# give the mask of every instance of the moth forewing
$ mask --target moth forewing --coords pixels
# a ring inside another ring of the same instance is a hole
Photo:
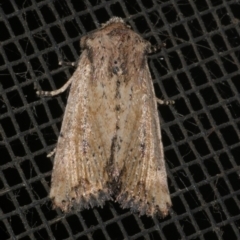
[[[157,215],[166,216],[171,205],[171,201],[167,184],[167,180],[163,150],[157,106],[154,93],[153,85],[148,66],[146,66],[139,72],[143,79],[139,87],[136,87],[139,79],[137,77],[131,78],[130,88],[134,89],[132,95],[132,100],[128,102],[131,106],[130,110],[126,110],[127,118],[121,117],[121,119],[131,119],[131,121],[123,122],[123,142],[126,141],[125,147],[123,144],[123,149],[127,149],[126,154],[122,159],[124,163],[122,169],[124,169],[120,178],[121,185],[121,189],[117,196],[117,200],[124,208],[129,207],[133,210],[140,213],[141,215],[146,214],[152,216]],[[138,57],[146,58],[145,54],[141,51]],[[124,112],[120,114],[124,116]]]
[[[171,203],[168,187],[157,106],[153,85],[147,63],[147,54],[150,50],[150,44],[127,26],[121,18],[113,17],[99,29],[81,39],[81,46],[83,50],[76,70],[70,80],[71,87],[63,120],[61,131],[56,148],[50,196],[53,202],[54,207],[59,207],[66,212],[74,208],[81,210],[88,207],[102,206],[106,200],[113,199],[121,204],[123,208],[127,207],[141,215],[145,214],[153,217],[157,214],[166,216]],[[44,95],[54,95],[54,93],[40,92]]]

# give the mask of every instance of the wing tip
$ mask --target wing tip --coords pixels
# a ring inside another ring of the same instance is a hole
[[[99,190],[93,193],[91,193],[83,195],[77,192],[75,196],[74,197],[64,196],[53,196],[49,195],[52,200],[53,205],[53,209],[60,208],[63,212],[67,213],[73,211],[82,211],[82,210],[91,208],[96,207],[103,207],[106,201],[111,200],[112,200],[112,198],[108,190],[100,190],[99,188]]]
[[[156,216],[162,218],[166,217],[169,213],[169,211],[172,205],[171,200],[169,196],[164,196],[163,195],[161,204],[155,204],[157,203],[153,201],[151,202],[147,201],[147,197],[143,198],[145,200],[143,200],[139,197],[132,196],[132,195],[127,192],[123,193],[122,193],[116,198],[116,202],[120,204],[123,209],[126,208],[130,208],[130,209],[133,213],[137,213],[141,216],[142,215],[146,215],[151,217],[155,217]]]

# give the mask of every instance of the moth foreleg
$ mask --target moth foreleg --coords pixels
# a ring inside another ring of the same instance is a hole
[[[173,100],[163,100],[156,98],[157,103],[163,105],[171,105],[175,103],[175,101]]]
[[[55,96],[65,91],[69,86],[73,80],[73,78],[70,78],[61,88],[53,91],[37,91],[36,94],[40,96]]]
[[[148,49],[148,54],[152,54],[159,51],[160,50],[162,49],[160,48],[165,48],[166,47],[166,43],[160,43],[162,44],[152,45],[151,44],[149,51]]]

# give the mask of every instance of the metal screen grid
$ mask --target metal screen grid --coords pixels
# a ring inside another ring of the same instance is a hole
[[[32,0],[20,1],[3,1],[0,7],[0,92],[0,235],[0,239],[147,239],[239,239],[240,214],[239,199],[239,160],[240,146],[239,142],[240,112],[239,98],[240,84],[239,57],[240,53],[240,4],[235,1],[219,0],[183,1],[158,0],[139,1],[117,1],[91,0],[81,1],[51,0],[42,1]],[[95,208],[72,214],[65,215],[59,210],[52,210],[48,196],[51,178],[52,160],[45,157],[54,147],[58,137],[67,97],[67,92],[55,98],[37,98],[36,89],[50,90],[60,88],[70,77],[75,69],[64,67],[58,65],[59,60],[76,61],[80,54],[79,38],[107,21],[111,16],[122,16],[133,29],[153,44],[165,42],[166,46],[162,51],[149,57],[149,64],[154,83],[156,95],[163,99],[169,98],[175,100],[175,106],[159,106],[161,125],[171,196],[173,206],[169,216],[164,219],[152,219],[145,216],[140,217],[120,208],[118,204],[107,202],[104,208]]]

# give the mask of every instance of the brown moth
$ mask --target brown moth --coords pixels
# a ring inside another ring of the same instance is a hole
[[[163,105],[164,101],[155,98],[153,85],[147,62],[147,54],[151,52],[151,45],[126,25],[120,17],[113,17],[99,29],[81,38],[81,47],[83,51],[80,57],[77,68],[73,75],[63,87],[53,92],[37,91],[39,95],[53,96],[62,92],[71,84],[70,91],[60,133],[55,151],[55,156],[50,195],[54,207],[58,207],[66,213],[72,209],[80,210],[91,207],[104,205],[106,200],[114,200],[120,204],[122,208],[130,208],[133,212],[137,212],[141,215],[156,216],[157,214],[163,217],[167,215],[171,204],[167,181],[157,106],[157,102]],[[168,105],[174,101],[165,101]]]

